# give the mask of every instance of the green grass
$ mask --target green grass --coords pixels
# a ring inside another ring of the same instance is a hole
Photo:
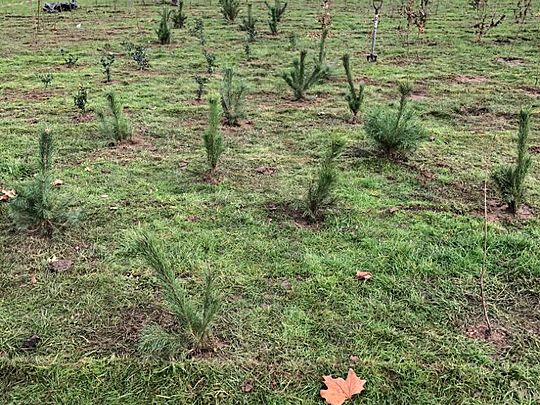
[[[144,404],[318,404],[323,374],[345,377],[350,366],[367,382],[365,392],[351,403],[388,404],[532,404],[540,402],[540,228],[538,219],[490,222],[487,291],[490,313],[502,339],[489,341],[469,337],[467,332],[482,323],[478,278],[482,257],[482,181],[492,167],[513,160],[519,107],[532,106],[531,145],[540,146],[540,21],[537,7],[528,23],[521,28],[511,21],[511,1],[496,2],[509,15],[503,25],[491,31],[480,45],[473,42],[472,19],[463,0],[439,2],[422,38],[412,31],[406,47],[405,19],[397,14],[398,0],[385,5],[378,38],[379,63],[365,63],[373,14],[368,3],[336,2],[326,58],[334,70],[330,82],[312,88],[306,102],[295,103],[280,76],[299,51],[289,50],[289,34],[297,32],[299,45],[316,56],[319,30],[317,1],[291,0],[278,36],[269,36],[264,2],[253,2],[259,35],[252,47],[252,61],[244,61],[244,34],[221,19],[218,2],[185,2],[188,29],[173,31],[171,45],[159,46],[155,33],[162,5],[81,0],[77,12],[43,16],[43,30],[35,35],[33,11],[26,3],[1,9],[0,48],[3,57],[0,72],[0,188],[11,189],[35,173],[38,133],[45,124],[54,128],[57,144],[55,177],[65,181],[56,192],[85,214],[81,223],[48,240],[12,231],[3,205],[0,212],[0,402],[18,404]],[[133,237],[138,228],[150,230],[179,257],[178,274],[192,293],[200,292],[206,266],[216,275],[223,302],[213,333],[216,353],[195,357],[159,358],[146,356],[137,349],[141,331],[146,324],[175,325],[163,302],[153,273],[134,252]],[[365,111],[395,102],[397,81],[415,82],[412,104],[432,136],[404,163],[377,158],[359,123],[350,125],[341,55],[350,52],[354,79],[366,81]],[[249,86],[245,119],[239,128],[222,128],[226,148],[220,163],[221,183],[212,186],[203,180],[206,164],[202,136],[207,124],[207,102],[195,103],[195,77],[207,68],[198,41],[188,33],[197,16],[204,19],[208,48],[216,53],[219,70],[208,83],[208,93],[218,93],[222,68],[232,65]],[[348,140],[348,147],[339,163],[341,181],[337,190],[337,203],[320,226],[305,226],[290,214],[301,205],[307,185],[329,140],[336,134]],[[113,91],[123,100],[136,142],[113,147],[100,135],[95,117],[108,91]],[[120,46],[123,40],[149,45],[151,69],[140,72]],[[111,84],[103,83],[98,49],[109,43],[116,55]],[[540,199],[540,166],[534,153],[527,202],[534,208]],[[89,87],[89,118],[80,117],[72,101],[80,82]],[[48,263],[53,258],[73,260],[73,267],[64,273],[53,273]],[[36,350],[25,354],[18,349],[24,340],[35,333],[43,339]],[[60,48],[80,57],[75,68],[64,67]],[[53,72],[52,85],[45,91],[35,74]],[[357,270],[373,272],[373,279],[365,283],[353,279]],[[242,392],[241,383],[249,378],[255,382],[252,392]],[[277,168],[273,175],[256,173],[260,165]],[[489,199],[496,202],[496,193],[490,184]],[[521,58],[511,63],[500,58]]]

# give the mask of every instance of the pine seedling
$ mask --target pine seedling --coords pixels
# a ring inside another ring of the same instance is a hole
[[[187,18],[186,14],[183,11],[184,0],[178,0],[176,10],[172,12],[172,16],[173,28],[178,29],[182,29],[185,25]]]
[[[320,219],[322,214],[323,209],[327,207],[333,203],[332,194],[337,183],[338,177],[336,166],[336,160],[343,150],[345,144],[343,140],[339,139],[333,139],[323,158],[316,176],[312,181],[308,189],[306,200],[306,208],[305,215],[311,220],[315,221]]]
[[[303,50],[300,53],[300,59],[294,60],[292,69],[288,72],[282,73],[282,77],[289,86],[290,86],[294,93],[294,100],[301,100],[305,98],[305,92],[312,86],[320,81],[321,75],[320,66],[316,65],[310,75],[306,71],[305,59],[307,55],[307,51]]]
[[[40,133],[39,146],[39,159],[38,163],[39,171],[30,182],[19,187],[16,191],[16,197],[9,202],[9,215],[14,224],[18,229],[40,234],[44,236],[51,236],[54,230],[76,220],[76,216],[65,212],[65,207],[57,205],[53,197],[53,181],[52,176],[54,143],[52,133],[46,129]]]
[[[50,73],[39,73],[41,74],[37,74],[37,78],[41,81],[44,86],[44,87],[46,91],[53,80],[54,76]]]
[[[196,75],[194,78],[197,84],[196,99],[197,101],[201,101],[202,97],[204,93],[204,88],[208,81],[208,78],[200,75]]]
[[[280,0],[274,0],[274,4],[270,5],[266,0],[265,4],[268,10],[269,16],[269,20],[268,22],[270,30],[273,35],[278,35],[279,24],[282,19],[287,7],[287,3],[286,2],[282,4]]]
[[[366,133],[388,157],[397,156],[416,149],[421,142],[426,140],[429,135],[413,111],[407,108],[408,100],[412,92],[412,86],[408,83],[402,83],[399,85],[400,97],[399,109],[396,113],[387,109],[380,109],[371,113],[366,120],[364,127]]]
[[[239,0],[218,0],[221,7],[221,12],[226,22],[230,24],[234,23],[234,22],[238,15],[240,11],[240,4]]]
[[[330,75],[330,67],[326,63],[326,42],[328,35],[328,29],[324,28],[322,32],[321,38],[319,42],[319,49],[318,58],[316,59],[316,63],[319,67],[320,71],[320,81],[327,80]]]
[[[64,49],[61,49],[60,52],[64,60],[64,63],[67,67],[71,68],[75,66],[79,58],[77,56],[65,51]]]
[[[364,99],[364,94],[365,86],[361,83],[357,91],[353,81],[352,74],[350,66],[350,54],[345,54],[342,58],[343,64],[346,74],[348,85],[348,93],[346,94],[346,98],[350,110],[353,115],[353,122],[357,121],[357,116],[361,109],[362,104]]]
[[[510,211],[514,214],[516,214],[524,200],[525,194],[525,183],[527,175],[532,163],[531,157],[528,152],[529,125],[530,119],[530,112],[522,110],[519,115],[519,127],[517,149],[517,159],[515,165],[507,165],[501,166],[493,171],[492,177],[503,201],[507,204]]]
[[[224,150],[223,139],[219,131],[220,116],[219,103],[219,98],[213,95],[209,100],[209,120],[208,127],[204,134],[203,138],[206,151],[210,175],[211,175],[215,172],[220,156]]]
[[[169,26],[169,22],[171,11],[164,8],[160,14],[160,20],[159,25],[156,31],[157,36],[160,43],[162,45],[170,44],[171,40],[171,30]]]
[[[124,140],[131,138],[132,132],[128,122],[123,113],[123,107],[113,92],[106,93],[107,113],[100,111],[97,114],[102,134],[112,140],[115,144]]]
[[[111,81],[111,67],[115,61],[115,55],[110,52],[103,52],[100,58],[100,63],[102,67],[102,70],[105,76],[105,80],[107,83]]]
[[[243,109],[247,88],[242,80],[235,80],[234,75],[234,70],[231,68],[225,68],[224,71],[220,95],[221,93],[221,105],[223,110],[223,114],[225,118],[225,123],[230,126],[238,125],[239,119],[245,115]]]
[[[77,92],[73,98],[74,100],[74,105],[84,114],[86,111],[86,106],[88,102],[88,88],[81,84],[80,84]]]
[[[183,329],[181,334],[189,338],[192,350],[200,350],[206,342],[218,312],[220,303],[214,284],[214,278],[210,273],[206,273],[204,289],[201,299],[202,303],[198,304],[176,277],[174,266],[169,257],[165,254],[155,238],[147,233],[142,233],[137,240],[137,250],[153,270],[156,276],[165,300],[171,312],[175,315]],[[164,347],[160,342],[168,343],[166,337],[162,335],[160,340],[153,339],[153,347],[158,348]],[[151,339],[146,339],[147,343]]]
[[[241,24],[240,25],[240,30],[244,31],[248,34],[249,42],[254,42],[256,38],[257,34],[256,26],[257,20],[257,19],[253,17],[252,10],[252,4],[248,4],[248,8],[247,17],[244,17]]]

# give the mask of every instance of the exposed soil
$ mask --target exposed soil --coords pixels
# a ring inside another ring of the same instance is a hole
[[[276,220],[280,221],[285,218],[292,219],[296,226],[303,228],[319,229],[325,218],[320,218],[319,222],[315,222],[310,220],[305,216],[303,211],[289,204],[285,203],[279,203],[275,204],[268,204],[265,208],[268,214],[270,221]]]
[[[486,342],[493,346],[499,355],[506,351],[511,347],[511,337],[509,332],[505,329],[496,325],[492,325],[492,330],[490,334],[487,324],[483,320],[480,322],[469,326],[466,331],[466,335],[470,338]]]

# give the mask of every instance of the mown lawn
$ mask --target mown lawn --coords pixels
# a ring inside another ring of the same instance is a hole
[[[400,1],[385,1],[380,27],[377,64],[366,63],[373,14],[369,2],[335,2],[327,53],[333,68],[330,80],[308,92],[308,101],[296,102],[280,75],[299,53],[291,48],[290,34],[297,33],[298,48],[308,49],[310,66],[318,48],[320,2],[291,0],[279,36],[269,36],[265,3],[253,1],[259,33],[248,62],[244,54],[244,33],[223,21],[216,1],[186,1],[187,28],[173,31],[172,45],[159,46],[154,32],[162,5],[93,0],[79,0],[80,10],[59,15],[42,15],[42,31],[35,33],[34,5],[7,0],[0,12],[0,188],[12,189],[35,173],[39,130],[50,126],[57,140],[55,177],[65,181],[56,194],[84,216],[79,223],[48,239],[13,231],[5,203],[0,207],[0,402],[19,404],[318,404],[323,375],[345,376],[350,366],[366,381],[366,390],[351,403],[387,404],[540,404],[540,228],[536,213],[540,195],[540,19],[538,4],[525,26],[514,24],[511,0],[495,2],[508,18],[477,45],[471,28],[474,19],[465,0],[435,1],[425,34],[406,33],[406,19],[399,14]],[[196,356],[152,357],[137,349],[144,325],[176,326],[162,298],[153,272],[136,254],[133,240],[139,230],[150,230],[178,259],[178,274],[195,297],[200,292],[205,268],[215,273],[223,304],[212,333],[215,351]],[[344,96],[346,84],[340,55],[350,52],[356,81],[366,82],[365,111],[396,102],[398,81],[409,80],[416,85],[411,102],[430,132],[430,139],[405,161],[391,161],[376,155],[360,124],[352,124]],[[208,93],[219,92],[222,67],[233,66],[249,87],[245,119],[239,128],[222,128],[226,146],[220,166],[221,183],[205,182],[206,160],[202,138],[207,122],[208,104],[195,102],[195,75],[205,73],[206,65],[198,40],[189,33],[196,18],[203,18],[209,48],[216,54],[219,70],[209,77]],[[494,186],[489,184],[488,308],[497,333],[485,340],[479,286],[483,239],[483,181],[494,166],[513,161],[519,108],[532,108],[531,151],[534,161],[528,181],[529,215],[515,219],[501,213]],[[340,177],[335,206],[327,212],[324,222],[309,226],[291,213],[300,207],[322,152],[334,134],[347,139],[347,149],[339,161]],[[95,117],[110,89],[120,96],[135,132],[135,142],[112,146],[99,132]],[[140,72],[120,45],[125,40],[149,45],[151,69]],[[104,84],[97,51],[108,44],[116,55],[111,84]],[[90,112],[81,118],[72,101],[80,82],[90,88]],[[35,351],[21,352],[21,343],[34,334],[42,338]],[[64,67],[61,48],[81,57],[74,68]],[[51,260],[70,260],[74,264],[64,272],[51,271]],[[35,74],[51,72],[55,78],[46,91]],[[373,278],[365,283],[354,278],[357,271],[373,272]]]

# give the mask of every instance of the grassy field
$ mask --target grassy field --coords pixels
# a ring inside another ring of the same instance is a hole
[[[318,404],[323,374],[345,377],[350,366],[366,381],[366,390],[350,403],[391,404],[535,404],[540,402],[540,231],[536,212],[540,197],[540,22],[538,4],[525,25],[514,24],[511,1],[496,1],[508,18],[479,44],[474,42],[474,19],[465,0],[435,1],[424,35],[406,31],[406,19],[399,14],[400,1],[385,1],[379,33],[379,63],[366,63],[373,14],[369,2],[335,1],[328,49],[332,78],[311,90],[306,101],[296,102],[280,75],[299,53],[291,47],[290,33],[297,33],[298,49],[308,49],[310,65],[319,45],[319,1],[291,0],[279,36],[269,36],[265,3],[253,1],[259,33],[248,62],[244,54],[244,33],[223,21],[216,1],[187,1],[188,28],[174,30],[171,45],[159,46],[155,33],[162,5],[93,0],[79,0],[80,10],[59,15],[42,15],[42,30],[35,33],[34,3],[6,0],[0,11],[0,188],[12,189],[35,173],[39,130],[49,126],[57,139],[55,176],[65,183],[54,191],[74,209],[81,209],[82,221],[49,239],[15,231],[8,219],[6,204],[0,205],[0,398],[2,404]],[[200,291],[205,267],[216,274],[222,305],[211,335],[215,350],[203,355],[149,356],[137,348],[144,325],[176,326],[160,294],[153,271],[135,253],[133,238],[140,229],[149,230],[178,258],[178,274],[195,296]],[[346,84],[340,58],[349,51],[356,81],[366,83],[365,111],[396,103],[398,81],[409,80],[415,85],[411,103],[430,132],[430,140],[403,162],[378,157],[360,124],[352,124],[344,96]],[[226,147],[220,166],[220,184],[205,182],[206,160],[202,138],[207,123],[208,103],[195,101],[195,74],[205,74],[206,65],[198,40],[189,33],[197,17],[204,20],[208,48],[215,52],[219,69],[209,78],[208,93],[219,92],[222,68],[233,65],[249,86],[245,119],[237,128],[222,127]],[[531,153],[534,161],[528,181],[528,215],[516,218],[501,214],[500,203],[492,183],[488,192],[490,215],[486,288],[489,309],[496,332],[485,340],[479,286],[483,239],[483,181],[494,166],[514,161],[519,108],[532,108]],[[335,205],[320,224],[308,224],[295,216],[324,149],[334,134],[347,139],[347,149],[339,161],[340,178]],[[104,107],[104,93],[114,89],[135,131],[134,142],[112,146],[99,132],[94,113]],[[125,40],[149,45],[151,69],[139,71],[120,45]],[[98,50],[109,44],[116,56],[110,85],[103,82]],[[72,102],[80,82],[89,87],[89,112],[81,117]],[[21,344],[33,334],[42,338],[35,351],[21,352]],[[74,68],[64,66],[60,48],[81,57]],[[53,271],[50,262],[56,259],[70,260],[74,264],[64,272]],[[54,79],[46,91],[35,75],[52,72]],[[373,272],[373,278],[365,283],[354,278],[357,271]]]

